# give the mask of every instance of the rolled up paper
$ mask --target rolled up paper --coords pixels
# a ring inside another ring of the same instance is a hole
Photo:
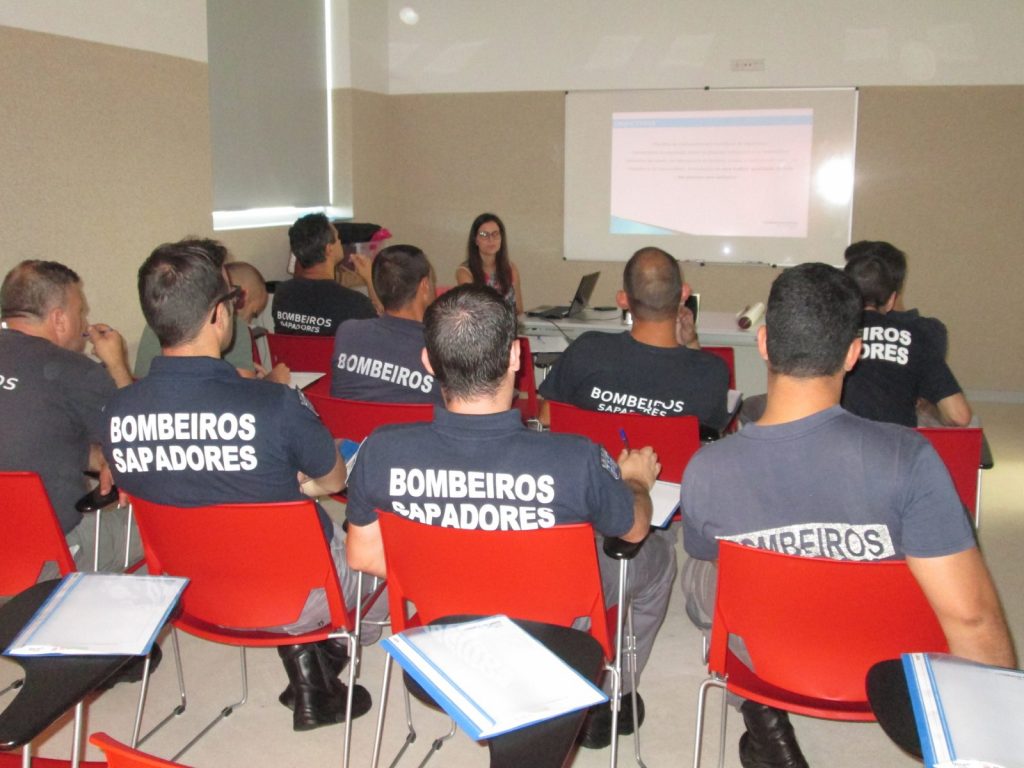
[[[757,324],[761,319],[765,312],[765,305],[762,301],[750,306],[748,306],[737,315],[737,324],[740,329],[746,330]]]

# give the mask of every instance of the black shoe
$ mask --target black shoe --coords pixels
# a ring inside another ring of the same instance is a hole
[[[333,687],[334,682],[345,687],[337,678],[343,670],[349,660],[346,641],[339,639],[330,639],[314,644],[319,660],[332,682],[328,683]],[[279,696],[279,702],[288,709],[294,710],[295,693],[290,683]],[[354,692],[353,707],[354,711],[359,693],[358,689]]]
[[[287,672],[293,696],[293,730],[298,731],[310,730],[323,726],[344,722],[346,715],[346,697],[349,689],[328,673],[320,659],[316,643],[278,647],[278,651]],[[357,685],[352,691],[353,697],[352,719],[365,714],[373,706],[369,692]]]
[[[105,691],[120,683],[132,683],[142,681],[146,656],[137,656],[96,690]],[[157,669],[162,659],[162,651],[159,645],[154,642],[150,654],[150,675]]]
[[[610,745],[611,741],[612,715],[611,706],[611,701],[591,708],[583,724],[578,740],[581,746],[590,749],[601,749]],[[622,695],[618,719],[617,731],[619,735],[633,734],[633,696],[627,693]],[[645,707],[642,697],[636,693],[638,723],[642,725],[645,718]]]
[[[324,659],[326,655],[317,643],[307,643],[300,645],[288,645],[277,648],[288,675],[289,685],[281,695],[281,702],[292,711],[292,727],[298,731],[305,731],[327,725],[345,722],[345,708],[348,686],[341,682],[333,675]],[[368,714],[374,702],[368,690],[360,685],[352,687],[352,719]]]
[[[741,737],[739,744],[740,761],[743,768],[808,768],[808,764],[796,740],[795,734],[786,712],[748,700],[743,703],[741,710],[747,730]]]

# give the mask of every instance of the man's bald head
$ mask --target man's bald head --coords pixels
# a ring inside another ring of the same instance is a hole
[[[665,251],[654,247],[647,247],[637,251],[626,264],[623,277],[623,288],[634,320],[651,321],[674,319],[678,315],[683,286],[682,272],[676,259]]]
[[[264,279],[261,273],[251,264],[244,262],[230,262],[225,265],[232,285],[238,286],[243,289],[240,305],[237,309],[238,314],[246,323],[262,312],[268,302],[268,296]]]

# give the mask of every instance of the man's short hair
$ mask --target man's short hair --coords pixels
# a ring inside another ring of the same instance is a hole
[[[187,238],[174,243],[166,243],[157,247],[138,270],[138,290],[144,317],[164,348],[177,346],[196,338],[210,310],[218,299],[226,294],[229,288],[222,271],[228,255],[227,249],[219,242],[208,239]]]
[[[412,245],[397,244],[383,249],[375,257],[372,266],[372,279],[374,288],[381,303],[385,310],[396,311],[407,305],[415,296],[421,280],[430,276],[431,267],[423,251]]]
[[[834,267],[821,263],[809,263],[787,269],[772,283],[766,315],[767,351],[770,370],[774,373],[800,378],[831,376],[841,370],[850,344],[859,334],[862,312],[861,296],[853,279]]]
[[[864,307],[882,308],[896,291],[898,286],[887,261],[882,257],[875,255],[868,255],[855,258],[847,262],[844,272],[853,279],[861,293]]]
[[[655,247],[647,247],[637,251],[626,264],[623,275],[623,285],[634,319],[651,321],[673,319],[678,315],[683,281],[679,264],[675,258],[663,250]]]
[[[517,323],[514,309],[492,287],[464,284],[446,292],[429,306],[425,315],[425,343],[430,364],[442,386],[446,398],[466,399],[494,394],[508,370],[510,348],[517,335]]]
[[[25,260],[13,268],[6,276],[0,289],[0,308],[3,319],[28,316],[43,319],[52,309],[66,305],[69,288],[81,284],[81,278],[72,270],[59,262],[36,260]]]
[[[902,292],[907,272],[907,262],[905,253],[888,242],[882,241],[859,241],[847,247],[844,254],[847,263],[863,257],[872,256],[881,258],[886,264],[895,282],[895,289],[897,293]]]
[[[312,213],[299,218],[289,229],[288,233],[291,251],[303,268],[309,268],[324,261],[326,257],[325,252],[327,245],[335,242],[337,238],[336,232],[327,216],[322,213]]]

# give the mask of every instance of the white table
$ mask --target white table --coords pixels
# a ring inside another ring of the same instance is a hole
[[[741,330],[736,324],[735,314],[730,312],[700,311],[698,321],[698,331],[702,345],[734,347],[735,354],[737,388],[746,395],[766,392],[766,374],[765,365],[757,351],[755,329]],[[623,324],[620,311],[603,311],[587,310],[581,318],[554,320],[521,316],[519,322],[519,333],[528,338],[533,353],[560,353],[565,350],[570,342],[587,331],[618,333],[629,330],[629,326]]]

